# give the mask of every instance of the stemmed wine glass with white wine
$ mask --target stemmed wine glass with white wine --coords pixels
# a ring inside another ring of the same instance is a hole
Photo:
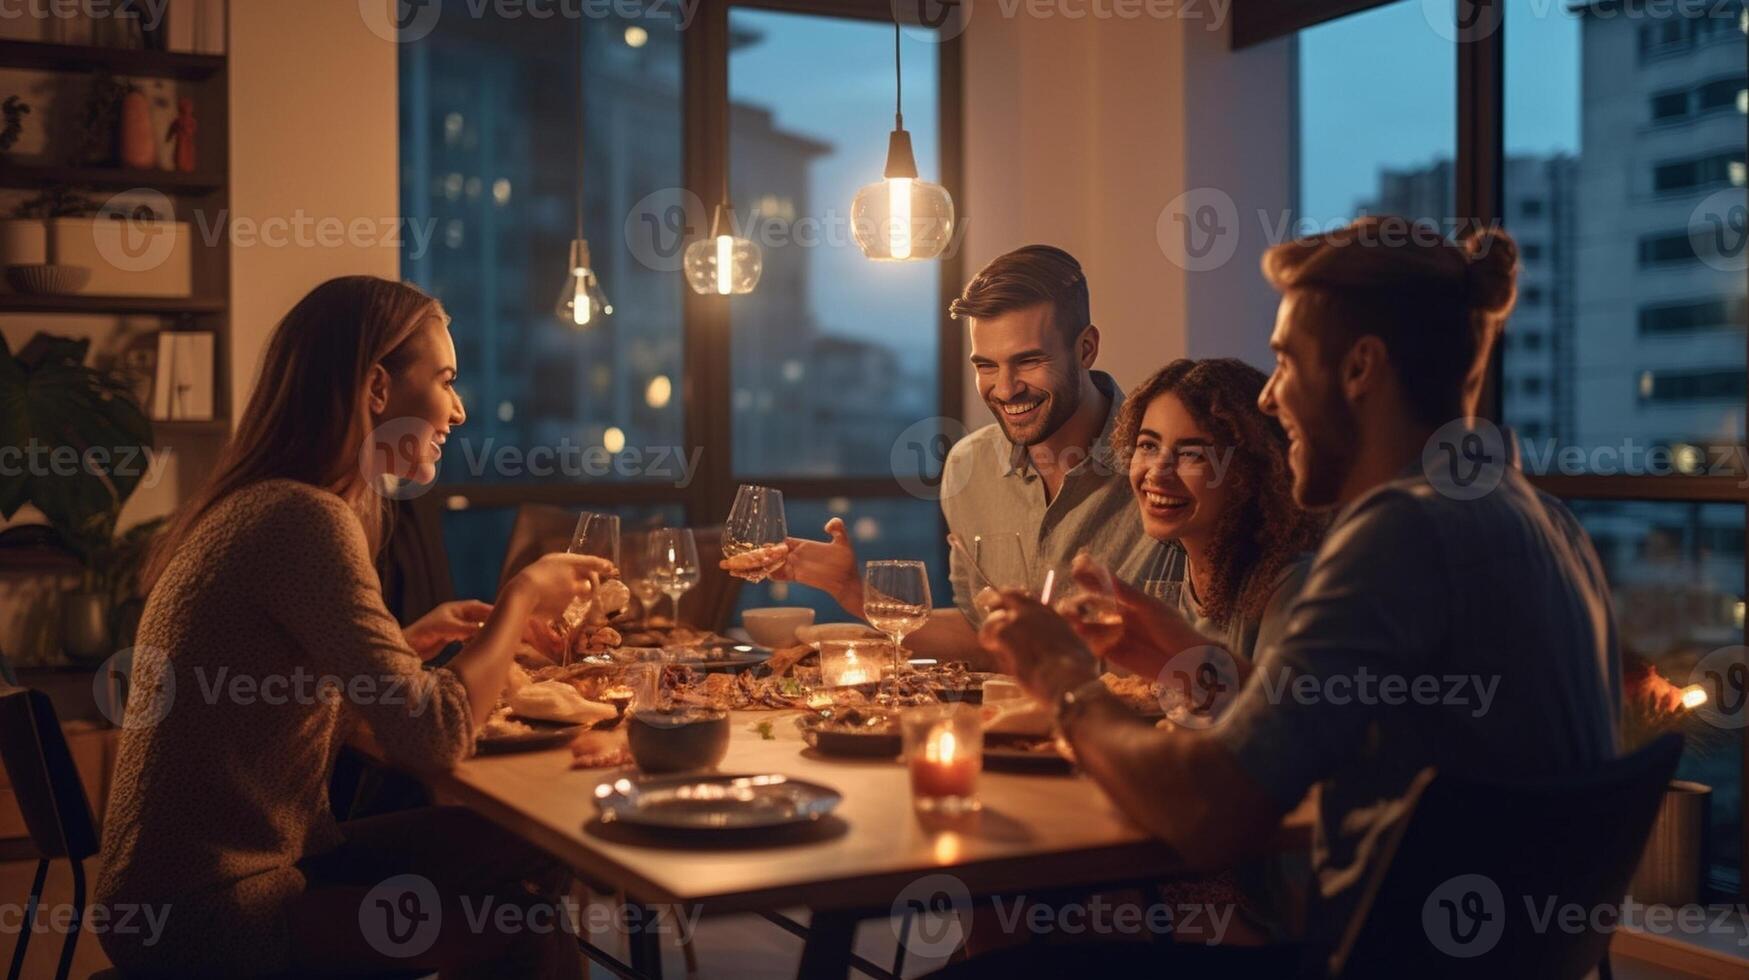
[[[870,625],[888,636],[892,642],[895,669],[905,662],[902,645],[904,637],[925,625],[932,609],[926,566],[922,561],[898,560],[879,560],[866,562],[864,581],[864,614]]]
[[[775,489],[752,485],[741,485],[738,490],[733,506],[724,527],[723,552],[727,567],[731,574],[754,583],[760,582],[769,576],[775,565],[756,553],[785,543],[788,538],[782,493]]]
[[[580,514],[567,549],[568,553],[602,558],[612,563],[617,570],[620,559],[620,520],[617,515],[589,512]],[[581,598],[573,598],[562,615],[565,637],[565,653],[562,661],[568,666],[571,646],[570,637],[583,620],[588,610],[588,601]]]
[[[649,531],[647,578],[672,599],[675,626],[680,626],[679,605],[681,596],[699,583],[701,573],[694,535],[690,528],[663,528]]]

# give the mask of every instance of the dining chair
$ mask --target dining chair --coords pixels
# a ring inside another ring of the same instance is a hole
[[[1522,782],[1493,782],[1422,773],[1411,790],[1408,813],[1380,844],[1382,857],[1362,893],[1362,904],[1329,962],[1329,974],[1342,978],[1519,976],[1578,980],[1595,970],[1603,980],[1611,978],[1608,949],[1614,923],[1597,919],[1593,910],[1620,910],[1628,884],[1640,861],[1654,819],[1681,754],[1682,737],[1668,734],[1630,755],[1560,777]],[[1586,917],[1577,928],[1562,927],[1562,910],[1581,909]]]
[[[50,699],[40,691],[24,688],[0,690],[0,755],[28,833],[28,844],[39,860],[25,906],[25,914],[8,972],[9,980],[21,977],[31,929],[52,861],[67,859],[73,880],[72,922],[62,948],[55,980],[65,980],[69,973],[80,932],[80,918],[85,906],[84,860],[99,852],[100,842],[92,811]]]

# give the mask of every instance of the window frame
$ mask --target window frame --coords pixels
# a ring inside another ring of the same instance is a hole
[[[1477,25],[1454,42],[1457,46],[1456,214],[1450,217],[1505,228],[1504,174],[1505,0],[1455,0],[1460,23]],[[1684,503],[1735,503],[1745,507],[1745,584],[1749,587],[1749,491],[1732,475],[1669,475],[1663,476],[1531,475],[1532,484],[1562,499],[1625,500]],[[1233,51],[1293,34],[1308,27],[1404,0],[1239,0],[1234,9],[1230,46]],[[1503,352],[1506,344],[1496,344],[1484,385],[1478,415],[1496,422],[1504,417]],[[1749,787],[1749,727],[1739,731],[1742,754],[1741,784]],[[1710,43],[1718,39],[1717,31],[1703,36],[1686,31],[1677,48]],[[1749,869],[1739,865],[1736,898],[1749,900]],[[1749,863],[1749,818],[1740,827],[1742,860]],[[1669,54],[1663,47],[1649,52],[1642,47],[1638,55],[1642,62]],[[1749,333],[1746,329],[1744,372],[1749,383]],[[1693,94],[1688,116],[1667,121],[1672,124],[1693,118]]]
[[[583,509],[645,504],[679,504],[689,526],[719,525],[727,516],[738,483],[754,482],[781,490],[790,499],[915,497],[894,474],[884,477],[802,478],[734,474],[733,465],[729,298],[692,292],[676,275],[676,288],[682,290],[682,444],[703,449],[691,484],[588,481],[472,484],[441,482],[415,506],[450,509],[511,507],[532,503]],[[892,23],[893,11],[887,0],[700,0],[693,21],[682,30],[682,171],[685,188],[707,202],[715,200],[722,186],[729,144],[728,23],[732,7]],[[961,209],[955,220],[964,223],[961,40],[955,36],[940,43],[937,86],[941,181]],[[957,245],[941,258],[938,310],[938,415],[954,418],[962,416],[964,337],[946,312],[963,279],[963,260]],[[938,554],[922,557],[945,562],[945,543]]]

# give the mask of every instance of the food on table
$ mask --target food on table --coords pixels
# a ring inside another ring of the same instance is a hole
[[[573,658],[585,657],[609,652],[619,647],[622,642],[622,635],[612,626],[584,624],[572,630],[568,640],[571,654]]]
[[[780,648],[774,651],[772,655],[766,662],[767,667],[773,675],[781,676],[790,672],[802,659],[818,653],[814,647],[804,642],[794,645]]]
[[[1100,677],[1111,693],[1133,711],[1144,714],[1158,714],[1160,709],[1159,692],[1158,684],[1138,675],[1121,676],[1108,672]]]
[[[864,706],[852,706],[829,714],[823,713],[808,726],[817,731],[827,731],[851,734],[897,735],[900,729],[897,715],[892,712]]]
[[[498,738],[532,734],[535,730],[532,726],[511,717],[511,710],[508,705],[500,704],[490,714],[486,722],[477,733],[478,738]]]
[[[632,760],[625,731],[617,728],[609,731],[582,731],[571,744],[572,760],[571,769],[583,769],[624,766],[631,764]]]
[[[618,717],[618,711],[612,705],[586,699],[573,684],[557,680],[528,683],[508,698],[509,710],[519,717],[540,720],[582,724],[590,724]]]
[[[703,631],[683,626],[660,626],[646,623],[635,629],[628,628],[622,637],[625,646],[663,648],[732,645],[733,641],[712,631]]]

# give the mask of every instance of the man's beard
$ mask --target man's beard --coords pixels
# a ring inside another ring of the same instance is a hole
[[[987,404],[1010,442],[1018,446],[1029,447],[1042,442],[1054,435],[1078,410],[1080,403],[1079,385],[1071,384],[1066,389],[1050,391],[1046,401],[1045,414],[1040,421],[1027,423],[1024,430],[1018,431],[1013,427],[998,403],[987,399]]]
[[[1355,436],[1357,424],[1352,408],[1333,386],[1323,401],[1318,417],[1299,419],[1298,431],[1298,451],[1290,454],[1294,475],[1294,495],[1297,503],[1308,509],[1328,508],[1337,502],[1341,489],[1353,467],[1356,456]]]

